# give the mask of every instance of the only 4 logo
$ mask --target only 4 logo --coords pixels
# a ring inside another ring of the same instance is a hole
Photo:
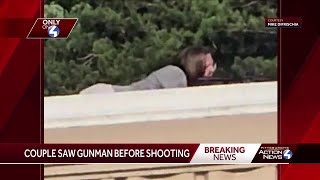
[[[58,37],[58,36],[60,32],[60,28],[59,30],[58,26],[50,26],[48,29],[48,34],[51,38],[55,38]]]

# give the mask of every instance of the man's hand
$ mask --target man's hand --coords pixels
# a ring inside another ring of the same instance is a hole
[[[206,77],[211,77],[214,73],[217,67],[216,68],[216,64],[213,59],[210,53],[206,55],[205,60],[205,71],[203,76]]]

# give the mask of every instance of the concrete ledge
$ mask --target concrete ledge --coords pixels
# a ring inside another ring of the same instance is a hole
[[[258,83],[212,86],[178,89],[132,92],[98,95],[49,97],[45,98],[44,112],[45,122],[45,143],[178,143],[277,143],[277,83],[272,81],[267,83]],[[73,165],[46,165],[44,169],[44,179],[92,179],[119,180],[123,179],[132,180],[186,180],[190,179],[197,180],[213,180],[228,179],[251,180],[257,179],[264,180],[277,179],[276,165],[202,165],[180,164],[92,164],[84,165],[77,164]]]
[[[222,116],[203,118],[197,118],[180,120],[160,121],[144,122],[107,125],[101,125],[84,127],[45,129],[44,134],[44,139],[45,143],[86,143],[90,144],[95,143],[178,143],[261,143],[277,143],[277,113],[269,113],[267,114],[235,115],[229,116]]]
[[[255,83],[226,85],[210,86],[176,89],[156,90],[133,92],[116,93],[101,95],[76,95],[68,96],[46,97],[44,100],[44,125],[46,129],[53,128],[61,128],[116,124],[125,123],[153,121],[194,118],[231,115],[264,113],[277,112],[277,82],[266,82],[264,83]]]

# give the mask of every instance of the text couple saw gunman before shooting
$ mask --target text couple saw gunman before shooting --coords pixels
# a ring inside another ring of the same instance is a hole
[[[80,92],[80,94],[97,94],[115,92],[133,91],[142,90],[162,89],[175,88],[181,88],[185,87],[192,86],[197,79],[201,77],[211,77],[214,73],[217,67],[216,61],[213,59],[211,49],[201,46],[193,46],[185,49],[179,54],[179,64],[168,65],[160,69],[153,72],[148,76],[144,79],[126,86],[113,85],[101,83],[96,84],[85,89]]]

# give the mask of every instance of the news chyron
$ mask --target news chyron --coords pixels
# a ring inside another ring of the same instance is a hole
[[[29,39],[67,39],[74,28],[78,20],[78,18],[38,18],[33,25],[27,37]]]

